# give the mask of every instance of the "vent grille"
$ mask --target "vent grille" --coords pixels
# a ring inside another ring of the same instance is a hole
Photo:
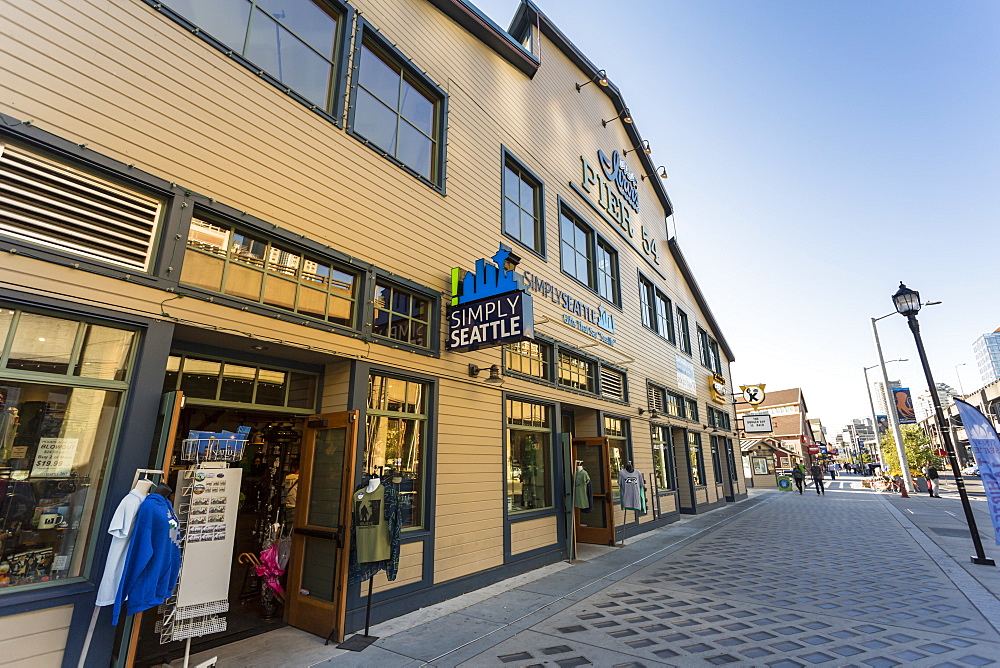
[[[664,391],[660,388],[651,385],[647,385],[647,391],[648,407],[650,411],[664,412]]]
[[[20,239],[52,248],[137,270],[148,271],[157,227],[161,216],[162,202],[52,161],[9,146],[0,145],[0,234]]]
[[[600,372],[601,392],[602,396],[618,400],[624,400],[624,375],[601,366]]]

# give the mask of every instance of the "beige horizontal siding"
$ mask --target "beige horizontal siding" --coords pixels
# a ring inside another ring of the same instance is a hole
[[[513,523],[511,525],[511,553],[515,555],[535,549],[553,545],[558,540],[557,529],[557,520],[554,516],[535,520]]]
[[[422,578],[424,542],[403,543],[400,547],[400,563],[396,579],[390,583],[384,570],[375,575],[373,586],[373,592],[388,590],[412,583],[419,582]],[[367,589],[362,587],[362,595],[366,595]]]
[[[72,604],[30,612],[0,617],[0,666],[14,666],[26,668],[44,668],[61,666],[73,610]]]

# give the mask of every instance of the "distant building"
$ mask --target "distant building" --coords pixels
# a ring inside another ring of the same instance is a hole
[[[877,405],[879,415],[888,415],[888,408],[884,383],[880,382],[875,382],[876,394],[876,407]],[[891,380],[889,383],[889,389],[897,388],[902,386],[900,381],[896,380]]]
[[[993,332],[983,335],[973,343],[973,350],[983,385],[987,385],[1000,379],[1000,328]]]
[[[807,461],[811,459],[808,454],[808,445],[817,442],[813,429],[807,417],[807,407],[800,387],[784,390],[768,391],[764,402],[759,405],[755,412],[753,406],[741,400],[736,403],[737,420],[747,413],[754,412],[760,413],[765,412],[771,415],[773,429],[770,436],[780,441],[782,448]],[[822,439],[822,432],[817,438]]]

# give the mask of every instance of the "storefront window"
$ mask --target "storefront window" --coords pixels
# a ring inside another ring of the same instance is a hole
[[[705,485],[704,467],[701,438],[701,434],[693,432],[688,432],[689,459],[692,478],[692,483],[696,486],[701,486]]]
[[[553,507],[552,484],[551,410],[549,406],[514,400],[507,400],[507,439],[508,443],[506,469],[507,481],[507,502],[508,512],[535,510]]]
[[[8,309],[0,309],[0,348],[9,350],[0,367],[36,373],[33,379],[4,380],[0,370],[0,590],[82,576],[86,560],[86,546],[93,532],[97,506],[115,430],[134,339],[134,332]],[[91,379],[100,379],[101,387],[90,387]]]
[[[655,425],[651,426],[653,464],[654,474],[658,491],[676,490],[674,470],[670,438],[670,431],[669,427]]]
[[[612,489],[613,499],[617,502],[620,498],[620,488],[617,475],[618,471],[624,468],[625,463],[631,461],[631,457],[628,446],[628,421],[623,419],[604,416],[604,434],[609,440],[609,448],[610,470],[612,474]]]
[[[402,528],[422,527],[424,498],[423,463],[427,426],[427,384],[381,375],[371,375],[369,387],[365,468],[366,473],[380,475],[384,480],[401,476]]]

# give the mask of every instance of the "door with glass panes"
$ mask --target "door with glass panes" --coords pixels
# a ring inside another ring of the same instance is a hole
[[[333,636],[338,640],[343,641],[350,542],[351,496],[356,456],[358,411],[314,415],[307,419],[303,436],[287,595],[289,624],[320,636]]]
[[[592,506],[589,511],[579,508],[575,508],[576,534],[578,542],[607,545],[615,545],[614,511],[610,465],[610,443],[608,438],[577,438],[572,440],[574,465],[574,476],[579,462],[590,477],[592,492]]]

